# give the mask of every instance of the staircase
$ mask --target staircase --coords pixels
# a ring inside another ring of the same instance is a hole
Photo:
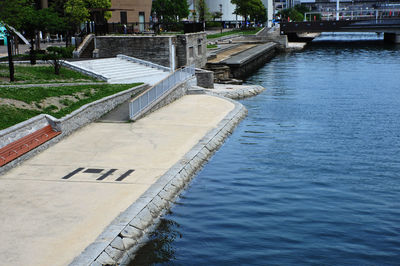
[[[168,68],[137,59],[125,56],[119,56],[114,58],[98,59],[78,61],[68,62],[67,66],[72,65],[74,69],[79,69],[83,72],[102,76],[106,78],[108,83],[119,84],[123,84],[141,82],[153,85],[157,83],[169,75],[170,73]]]

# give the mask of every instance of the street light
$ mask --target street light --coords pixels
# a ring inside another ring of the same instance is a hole
[[[339,18],[339,0],[336,0],[336,19],[338,22]]]

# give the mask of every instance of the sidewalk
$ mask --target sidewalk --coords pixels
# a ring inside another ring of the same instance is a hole
[[[212,129],[234,108],[234,104],[221,98],[205,95],[188,95],[134,123],[93,123],[76,132],[62,141],[0,177],[0,232],[1,236],[0,257],[3,265],[65,265],[69,263],[97,238],[107,225],[117,216],[129,206],[203,137],[206,133]]]

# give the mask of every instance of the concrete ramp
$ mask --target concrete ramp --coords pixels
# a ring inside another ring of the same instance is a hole
[[[169,68],[154,64],[153,63],[130,57],[122,55],[120,55],[114,58],[96,59],[78,61],[68,62],[67,66],[70,65],[77,70],[80,70],[85,73],[89,73],[106,78],[108,83],[119,84],[123,84],[141,82],[153,85],[159,82],[170,74]]]

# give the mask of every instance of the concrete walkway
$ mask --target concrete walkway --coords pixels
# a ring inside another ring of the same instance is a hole
[[[214,128],[234,108],[234,104],[224,99],[206,95],[188,95],[134,123],[93,123],[76,132],[62,141],[0,177],[0,257],[1,265],[67,265],[100,235],[107,225],[130,205],[187,152],[209,131]]]

